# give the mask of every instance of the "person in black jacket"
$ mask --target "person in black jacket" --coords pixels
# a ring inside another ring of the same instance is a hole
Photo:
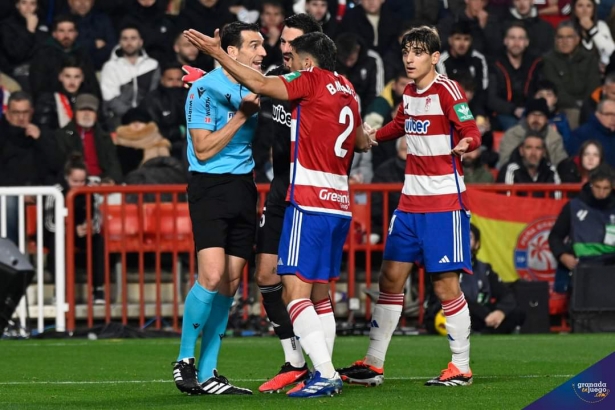
[[[105,304],[104,283],[104,241],[100,231],[101,226],[100,215],[96,200],[92,197],[91,204],[91,220],[89,221],[91,237],[92,273],[92,285],[93,303],[98,304]],[[63,174],[57,182],[56,186],[60,189],[65,197],[70,190],[85,186],[87,179],[86,166],[80,154],[73,154],[65,165]],[[43,235],[44,243],[49,251],[47,262],[48,269],[51,275],[55,278],[55,234],[56,230],[55,211],[55,198],[47,195],[44,206],[44,228]],[[79,195],[74,198],[74,212],[73,216],[75,229],[75,246],[83,251],[87,251],[87,241],[88,225],[86,196]]]
[[[121,22],[119,27],[138,25],[143,39],[143,47],[149,56],[161,63],[173,59],[173,52],[174,34],[177,30],[173,22],[166,13],[166,6],[168,2],[157,0],[153,2],[150,0],[129,0],[127,7],[127,13]]]
[[[86,50],[76,45],[78,33],[75,22],[71,16],[59,16],[54,21],[52,29],[52,35],[46,42],[35,54],[30,66],[30,86],[35,101],[43,92],[54,92],[57,84],[58,74],[67,58],[76,58],[80,63],[84,72],[84,78],[83,91],[93,94],[98,97],[100,96],[100,87],[90,58]]]
[[[528,132],[520,146],[513,153],[509,162],[500,169],[496,182],[509,184],[530,183],[551,183],[558,184],[561,182],[555,167],[548,162],[545,156],[546,151],[544,139],[538,134],[534,132]],[[538,192],[534,192],[533,197],[544,196],[544,193]]]
[[[77,45],[86,50],[93,63],[95,70],[100,70],[103,64],[108,60],[112,50],[117,42],[117,37],[112,22],[106,14],[92,9],[94,5],[94,0],[68,0],[69,10],[75,20],[79,34],[77,40]]]
[[[49,154],[55,151],[53,136],[49,135],[31,122],[33,113],[31,97],[23,91],[19,91],[10,95],[6,113],[0,120],[0,186],[6,187],[19,186],[35,186],[46,185],[52,182],[49,178],[50,172]],[[8,196],[6,205],[7,225],[7,237],[17,243],[19,234],[17,225],[18,219],[18,202],[16,196]]]
[[[46,28],[39,19],[36,13],[37,9],[36,1],[26,0],[18,0],[15,5],[15,8],[9,17],[2,21],[0,25],[0,54],[4,54],[5,66],[3,69],[17,80],[26,92],[29,86],[28,82],[29,64],[38,46],[43,43],[48,36]]]
[[[81,90],[84,79],[83,70],[79,62],[73,58],[69,58],[65,62],[58,76],[58,86],[56,92],[47,92],[42,94],[38,99],[36,103],[33,122],[39,126],[44,127],[50,131],[54,131],[67,125],[73,119],[74,107],[77,95]]]
[[[378,54],[364,45],[363,41],[355,34],[351,33],[341,33],[335,41],[337,48],[337,72],[345,76],[351,82],[355,89],[356,93],[360,97],[361,112],[364,112],[371,103],[382,91],[384,87],[384,70],[382,60]]]
[[[139,107],[146,111],[154,122],[156,123],[162,136],[170,141],[171,145],[171,156],[181,161],[183,157],[185,149],[185,118],[184,107],[187,94],[187,90],[183,86],[182,80],[183,72],[179,63],[166,63],[162,68],[160,83],[157,89],[149,92],[141,102]]]
[[[504,42],[505,50],[495,59],[490,68],[487,104],[489,111],[495,115],[498,122],[500,130],[505,131],[518,123],[523,115],[527,100],[533,96],[536,90],[536,84],[540,70],[540,58],[536,58],[527,51],[530,40],[525,26],[520,22],[514,22],[505,30]]]
[[[615,233],[611,230],[615,223],[615,209],[614,174],[612,168],[607,164],[601,164],[590,173],[589,182],[584,184],[578,196],[564,205],[551,230],[548,240],[551,251],[559,263],[558,271],[556,275],[556,285],[562,284],[564,285],[555,291],[566,292],[570,274],[580,262],[600,263],[615,259]],[[566,271],[560,275],[568,280],[563,281],[559,275],[561,270]]]

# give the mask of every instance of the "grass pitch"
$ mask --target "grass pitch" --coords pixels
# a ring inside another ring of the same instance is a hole
[[[342,395],[331,398],[311,399],[291,399],[282,394],[260,394],[257,390],[262,381],[276,373],[283,358],[277,338],[233,338],[224,340],[219,364],[220,372],[237,385],[254,389],[254,396],[187,396],[180,393],[173,384],[171,362],[176,358],[180,339],[68,340],[52,340],[0,341],[1,362],[0,383],[0,409],[200,409],[269,409],[278,408],[301,409],[327,408],[344,409],[521,409],[612,352],[614,348],[612,335],[548,335],[472,336],[472,369],[474,373],[474,384],[468,387],[440,388],[423,386],[424,381],[438,374],[451,358],[445,337],[427,336],[394,337],[389,350],[384,385],[377,388],[345,385]],[[335,341],[334,366],[346,366],[364,355],[368,342],[366,337],[340,337]]]

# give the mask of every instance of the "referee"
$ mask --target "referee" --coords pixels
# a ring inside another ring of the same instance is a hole
[[[188,133],[187,154],[191,176],[188,186],[189,207],[198,261],[198,279],[186,297],[179,354],[173,370],[176,386],[180,391],[190,394],[253,394],[250,390],[234,386],[216,370],[221,341],[227,326],[229,310],[240,281],[241,273],[252,252],[256,226],[256,208],[257,192],[253,177],[254,162],[251,145],[257,122],[257,113],[260,102],[258,97],[239,84],[220,67],[193,83],[186,102],[186,113]],[[228,25],[222,30],[221,45],[231,57],[243,64],[259,70],[266,53],[263,47],[263,38],[257,25],[235,22]],[[198,366],[195,366],[195,349],[198,336],[203,333]]]

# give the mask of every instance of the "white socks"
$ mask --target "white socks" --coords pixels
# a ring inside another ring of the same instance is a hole
[[[450,301],[442,302],[443,311],[446,318],[446,326],[450,348],[452,353],[452,362],[460,371],[464,373],[469,371],[469,362],[471,321],[468,307],[463,293],[457,298]]]
[[[314,307],[320,321],[325,337],[329,354],[332,357],[334,346],[335,339],[336,335],[336,324],[333,309],[330,298],[327,298],[320,301],[315,304]]]
[[[387,350],[393,333],[397,326],[402,310],[404,298],[403,293],[396,294],[380,292],[379,299],[374,309],[372,317],[370,333],[370,342],[366,357],[366,363],[377,368],[383,368]]]
[[[287,307],[293,326],[293,330],[300,342],[303,349],[309,356],[315,369],[321,373],[322,377],[327,378],[333,378],[336,372],[332,364],[331,358],[321,322],[315,310],[312,302],[308,299],[298,299],[290,302]]]

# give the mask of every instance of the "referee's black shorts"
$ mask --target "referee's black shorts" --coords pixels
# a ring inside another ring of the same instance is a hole
[[[227,174],[210,174],[193,172],[187,187],[190,214],[195,244],[197,252],[203,249],[215,247],[224,248],[226,254],[250,260],[252,254],[256,227],[257,214],[256,210],[257,192],[252,174],[239,175]]]

